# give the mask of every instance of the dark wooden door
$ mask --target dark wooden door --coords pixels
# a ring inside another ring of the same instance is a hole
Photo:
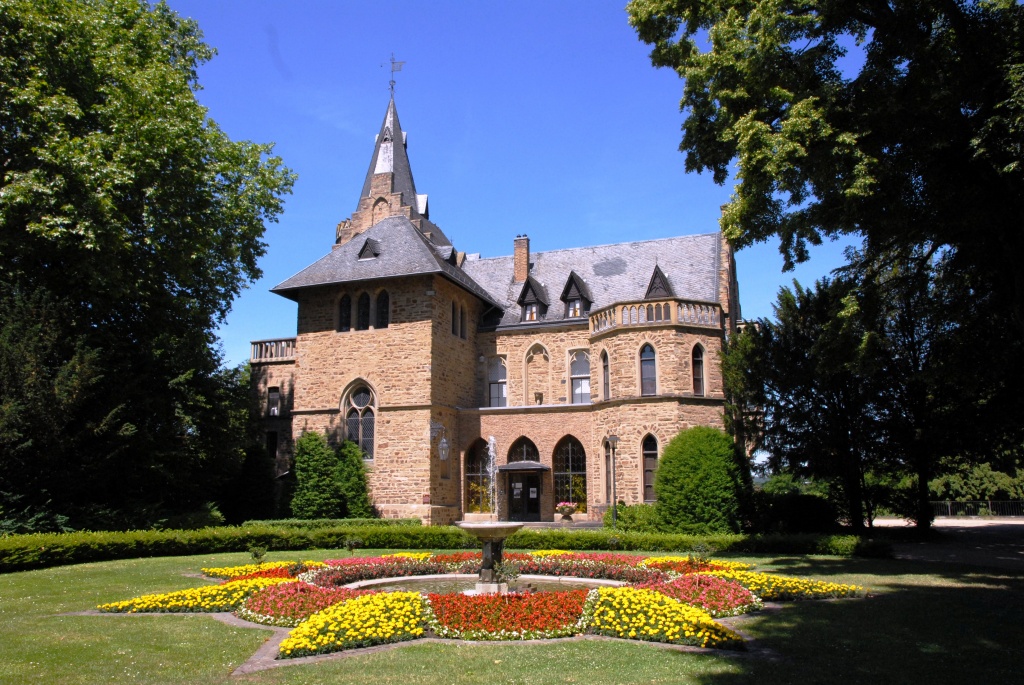
[[[509,518],[513,521],[540,521],[540,478],[537,474],[523,473],[511,473],[509,477]]]

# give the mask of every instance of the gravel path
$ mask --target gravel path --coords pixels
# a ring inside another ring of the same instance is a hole
[[[948,519],[939,518],[933,523],[934,527],[944,535],[941,541],[911,542],[901,542],[893,545],[897,558],[934,562],[965,564],[999,568],[1024,573],[1024,518],[997,518],[975,519],[954,518]],[[903,521],[895,519],[882,519],[874,521],[876,526],[891,527],[908,525]]]

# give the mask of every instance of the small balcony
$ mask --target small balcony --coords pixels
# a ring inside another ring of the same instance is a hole
[[[260,340],[251,342],[251,348],[250,363],[290,362],[295,360],[296,338],[291,338]]]
[[[644,301],[619,303],[591,313],[590,318],[591,335],[617,328],[671,324],[718,329],[722,327],[721,308],[715,303],[673,299],[666,299],[658,301]]]

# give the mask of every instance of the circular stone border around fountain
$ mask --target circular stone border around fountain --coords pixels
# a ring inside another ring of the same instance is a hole
[[[341,586],[348,589],[371,589],[376,586],[405,581],[432,581],[470,580],[479,576],[472,574],[428,574],[426,575],[413,575],[371,579],[354,582]],[[543,582],[553,584],[582,584],[594,587],[620,587],[628,585],[626,581],[621,581],[597,578],[588,578],[564,576],[554,576],[531,574],[520,575],[518,580],[525,583],[534,582]]]

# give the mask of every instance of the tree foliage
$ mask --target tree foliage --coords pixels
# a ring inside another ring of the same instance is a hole
[[[662,530],[686,533],[700,532],[711,533],[739,532],[743,491],[742,477],[737,464],[733,440],[720,430],[708,427],[694,427],[681,432],[666,446],[657,468],[654,485],[656,496],[655,510]]]
[[[354,442],[346,440],[341,443],[337,449],[338,467],[336,480],[343,499],[343,515],[347,518],[372,518],[376,515],[369,498],[368,486],[362,451]]]
[[[212,499],[245,456],[235,374],[221,371],[213,332],[246,282],[257,277],[265,221],[275,220],[294,179],[267,145],[230,141],[196,101],[197,68],[213,55],[194,22],[177,17],[166,5],[130,0],[0,0],[0,289],[15,306],[48,307],[47,329],[27,330],[23,344],[4,337],[8,367],[0,387],[0,437],[4,464],[17,455],[3,487],[29,506],[51,500],[78,525],[144,525],[169,512],[186,511]],[[30,391],[18,379],[39,378],[74,406],[47,428],[42,418],[57,412],[57,403],[32,418]],[[48,464],[33,474],[19,464]]]
[[[736,190],[723,212],[722,229],[739,248],[778,235],[787,265],[807,258],[807,245],[842,234],[865,234],[870,256],[932,245],[948,250],[950,269],[986,275],[997,297],[1014,316],[1019,336],[1024,330],[1024,272],[1017,262],[1024,249],[1024,163],[1024,7],[1013,0],[906,0],[898,2],[810,2],[803,0],[632,0],[627,9],[640,38],[653,46],[652,63],[673,69],[686,81],[681,105],[686,115],[681,146],[688,171],[710,171],[719,184],[725,181],[735,160]]]
[[[949,267],[949,254],[916,251],[877,261],[859,253],[851,254],[852,266],[834,278],[820,280],[812,290],[797,285],[780,291],[774,321],[766,319],[746,328],[739,341],[732,341],[726,353],[727,367],[742,370],[725,378],[739,405],[758,408],[764,423],[754,432],[769,455],[771,468],[826,480],[849,522],[859,527],[881,506],[896,510],[926,526],[931,520],[928,483],[957,464],[979,463],[1001,453],[1008,469],[1020,455],[1024,435],[1019,417],[1024,411],[1020,396],[1022,343],[1014,328],[986,325],[998,312],[984,280]]]
[[[341,518],[344,500],[337,478],[339,467],[338,455],[328,444],[323,434],[312,431],[303,434],[295,443],[295,459],[296,487],[291,502],[292,514],[297,518],[306,519],[329,518]]]

